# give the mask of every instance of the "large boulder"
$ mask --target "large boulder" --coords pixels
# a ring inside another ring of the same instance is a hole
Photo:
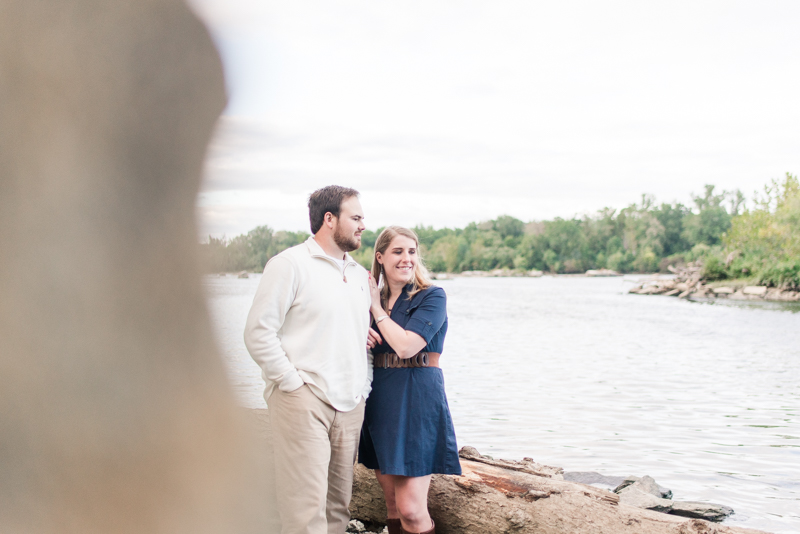
[[[201,281],[202,265],[198,254],[195,206],[207,144],[226,100],[221,61],[208,31],[181,0],[3,0],[0,4],[0,450],[0,530],[5,533],[202,534],[265,532],[262,493],[254,486],[258,460],[244,444],[245,428],[237,419],[234,399],[213,337]]]

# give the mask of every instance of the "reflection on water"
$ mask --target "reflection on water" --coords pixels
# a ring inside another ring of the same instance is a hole
[[[571,471],[596,471],[610,475],[651,475],[662,485],[672,489],[676,499],[716,502],[733,507],[737,512],[726,523],[778,532],[800,532],[800,320],[798,304],[722,301],[703,303],[664,297],[627,295],[630,283],[619,278],[545,277],[537,279],[522,278],[462,279],[441,282],[448,295],[449,330],[442,361],[459,446],[468,444],[496,457],[519,458],[524,456]],[[250,359],[242,340],[243,324],[259,279],[207,278],[206,285],[218,339],[240,401],[246,406],[264,406],[259,369]]]

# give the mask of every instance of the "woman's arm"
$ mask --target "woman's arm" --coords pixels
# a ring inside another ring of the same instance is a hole
[[[426,315],[426,320],[417,320],[413,315],[408,324],[409,329],[404,329],[388,317],[380,321],[377,325],[383,340],[391,346],[399,357],[404,359],[412,357],[425,347],[432,337],[441,327],[446,316],[446,303],[443,290],[438,290],[426,298],[415,311],[414,316],[418,313]],[[370,284],[372,301],[371,312],[376,320],[389,315],[383,308],[380,301],[380,294],[372,278]]]
[[[378,328],[385,342],[391,346],[399,357],[404,359],[409,358],[415,355],[427,345],[427,341],[417,333],[405,330],[391,319],[387,318],[378,323]],[[377,318],[383,315],[389,315],[380,307],[378,311],[373,309],[373,314]]]

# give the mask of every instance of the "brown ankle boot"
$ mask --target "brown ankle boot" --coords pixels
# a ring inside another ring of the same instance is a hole
[[[433,519],[431,519],[431,528],[428,530],[423,532],[417,533],[412,533],[405,530],[401,528],[400,532],[403,534],[435,534],[435,525]]]
[[[401,522],[399,518],[388,518],[387,520],[388,534],[402,534]]]

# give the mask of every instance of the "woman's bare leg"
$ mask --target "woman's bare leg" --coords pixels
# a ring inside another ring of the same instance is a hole
[[[417,477],[393,476],[394,488],[394,506],[400,517],[403,529],[412,533],[419,533],[429,531],[432,527],[432,522],[427,508],[428,491],[432,475]]]
[[[400,517],[397,510],[395,502],[395,479],[399,477],[392,475],[383,475],[380,470],[374,470],[376,477],[383,490],[387,508],[387,517],[396,519]]]

